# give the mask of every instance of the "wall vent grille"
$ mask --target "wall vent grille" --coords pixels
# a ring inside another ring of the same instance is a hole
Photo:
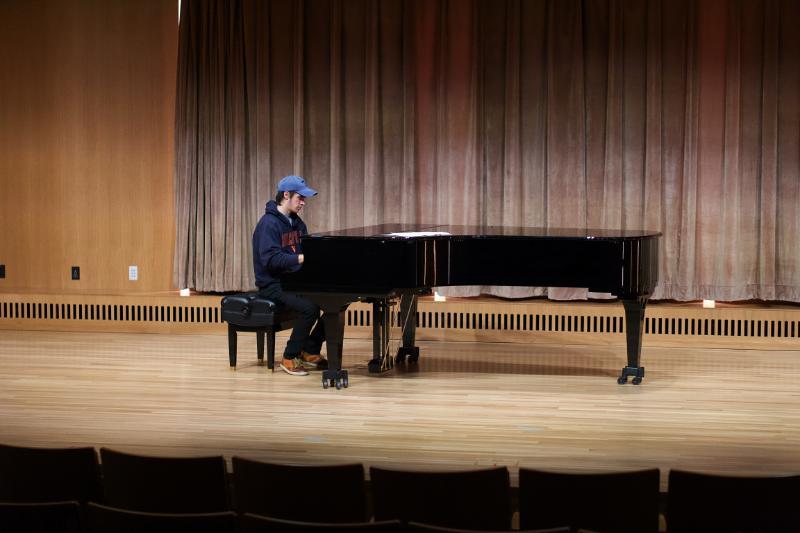
[[[169,296],[147,297],[143,296],[38,295],[0,294],[0,328],[63,329],[80,330],[196,332],[218,331],[225,326],[220,317],[219,295],[199,295],[188,298]],[[522,302],[509,302],[490,299],[456,299],[440,304],[423,297],[420,301],[416,319],[420,339],[486,340],[531,342],[533,333],[568,333],[580,337],[582,333],[598,336],[623,334],[625,329],[622,307],[619,303],[560,303],[537,300]],[[792,340],[800,339],[800,307],[791,306],[777,307],[732,306],[708,310],[693,305],[657,304],[648,305],[644,335],[666,339],[698,337],[734,340],[738,339],[767,340],[781,339]],[[372,304],[356,302],[345,312],[348,336],[370,336],[372,329]],[[390,314],[392,328],[399,325],[399,313],[396,305]]]
[[[559,311],[532,313],[523,311],[511,312],[501,310],[484,312],[466,311],[440,311],[420,310],[417,314],[417,327],[421,329],[536,332],[557,332],[607,334],[624,333],[624,317],[619,309],[614,309],[608,304],[599,304],[593,314],[587,315],[568,314],[566,305],[560,305]],[[681,306],[673,306],[666,312],[674,316],[646,316],[644,325],[645,335],[744,337],[771,338],[800,338],[800,308],[794,312],[796,319],[778,318],[728,318],[681,316]],[[352,308],[347,311],[347,326],[369,328],[372,324],[372,309]],[[400,313],[395,310],[390,313],[391,327],[399,327]],[[656,315],[663,313],[656,304],[648,309],[648,313]],[[547,304],[538,304],[541,308]]]
[[[30,302],[20,301],[8,302],[0,302],[0,319],[60,320],[97,321],[154,322],[212,324],[221,323],[219,307],[198,306],[120,304],[60,303]]]

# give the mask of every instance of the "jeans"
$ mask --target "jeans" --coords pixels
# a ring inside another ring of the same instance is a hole
[[[295,325],[286,346],[283,357],[289,359],[298,357],[302,351],[311,354],[318,355],[325,340],[324,324],[320,317],[320,307],[306,298],[283,292],[279,284],[272,284],[259,290],[259,294],[263,297],[271,300],[277,304],[278,310],[287,309],[293,311],[295,315]]]

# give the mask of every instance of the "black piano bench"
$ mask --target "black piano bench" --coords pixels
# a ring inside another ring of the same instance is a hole
[[[246,292],[223,297],[221,301],[222,320],[228,323],[228,334],[229,360],[231,369],[235,369],[237,361],[237,332],[255,332],[257,336],[257,354],[259,365],[263,364],[265,335],[267,340],[267,367],[274,371],[275,333],[293,327],[293,317],[292,313],[278,311],[274,302],[260,296],[258,292]]]

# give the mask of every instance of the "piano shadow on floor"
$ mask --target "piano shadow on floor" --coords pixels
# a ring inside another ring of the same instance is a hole
[[[492,343],[465,343],[419,342],[420,358],[419,363],[396,365],[394,369],[378,377],[419,378],[432,374],[451,374],[455,377],[460,374],[544,375],[616,377],[625,362],[623,356],[603,347],[590,346],[530,345]],[[344,368],[349,368],[354,375],[367,375],[368,356],[354,354],[345,356]]]

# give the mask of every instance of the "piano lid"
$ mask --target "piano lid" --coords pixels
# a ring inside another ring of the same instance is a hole
[[[577,228],[505,227],[507,226],[472,225],[444,225],[388,223],[377,225],[309,234],[306,239],[334,239],[339,238],[372,239],[440,238],[445,237],[470,238],[491,238],[495,237],[514,238],[544,238],[602,240],[631,240],[661,236],[661,232],[646,230],[632,230]]]

